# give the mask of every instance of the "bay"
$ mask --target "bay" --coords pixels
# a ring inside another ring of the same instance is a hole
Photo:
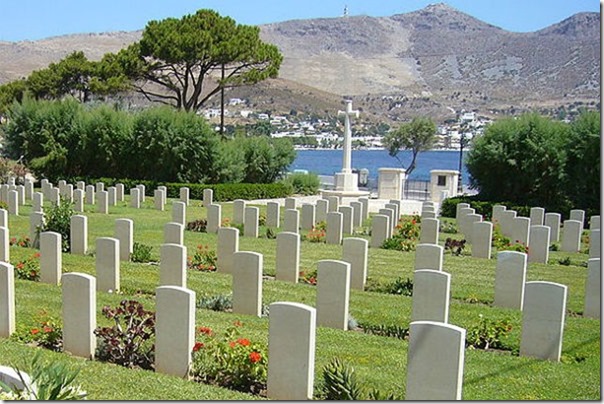
[[[296,158],[290,167],[288,171],[305,170],[321,175],[331,176],[342,170],[342,149],[322,149],[320,150],[297,150]],[[379,168],[406,168],[411,161],[412,157],[411,151],[406,150],[399,152],[399,156],[405,167],[395,158],[390,156],[386,150],[352,150],[352,167],[359,170],[365,168],[369,170],[369,179],[377,181]],[[435,169],[458,170],[460,151],[448,150],[434,150],[419,153],[416,162],[416,167],[408,179],[413,180],[430,180],[430,171]],[[462,177],[464,185],[469,184],[469,176],[465,164],[462,164]],[[467,156],[465,150],[462,157]]]

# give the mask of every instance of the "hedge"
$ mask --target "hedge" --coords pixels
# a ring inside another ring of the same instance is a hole
[[[267,184],[245,183],[219,184],[166,183],[148,180],[117,179],[111,178],[81,178],[71,178],[69,182],[74,183],[78,181],[84,181],[88,184],[94,184],[101,182],[108,186],[114,186],[119,183],[123,183],[126,190],[133,188],[140,184],[145,185],[145,194],[148,196],[153,196],[153,192],[159,186],[165,186],[167,189],[167,197],[172,198],[179,198],[181,187],[188,187],[190,191],[190,199],[203,200],[203,189],[213,189],[213,200],[219,202],[231,201],[237,199],[251,200],[258,199],[266,199],[281,198],[291,196],[294,192],[293,188],[290,184],[279,182]]]

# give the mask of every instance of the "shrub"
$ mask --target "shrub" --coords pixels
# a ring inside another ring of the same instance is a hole
[[[187,268],[200,271],[216,271],[217,258],[216,251],[212,249],[207,245],[198,245],[193,257],[189,257],[187,264]]]
[[[457,240],[449,238],[448,237],[445,241],[444,250],[452,253],[452,255],[458,256],[462,255],[464,248],[465,250],[466,241],[465,239],[461,240]]]
[[[392,282],[388,283],[384,285],[370,280],[367,283],[365,290],[370,291],[381,293],[400,295],[407,296],[412,296],[413,290],[413,282],[410,278],[403,279],[402,277],[398,277]]]
[[[491,348],[496,349],[506,349],[501,340],[501,337],[507,335],[512,329],[511,323],[507,320],[491,320],[487,319],[480,313],[478,322],[468,327],[466,335],[466,347],[471,347],[481,349],[487,349]]]
[[[385,240],[382,245],[382,248],[387,249],[392,249],[400,251],[414,251],[416,247],[416,243],[418,242],[420,234],[419,224],[421,219],[416,215],[409,218],[404,218],[400,220],[395,229],[395,233],[392,237]]]
[[[259,394],[266,389],[268,359],[265,347],[253,342],[246,338],[241,337],[240,322],[235,325],[228,328],[222,335],[218,335],[207,327],[200,327],[196,330],[201,341],[195,343],[193,350],[193,357],[192,372],[194,379],[201,382],[210,383],[240,391]]]
[[[80,385],[76,385],[74,382],[79,373],[79,369],[76,370],[68,368],[64,363],[60,362],[44,363],[41,358],[41,351],[35,353],[27,367],[28,369],[27,374],[30,376],[31,384],[27,383],[24,375],[21,369],[14,367],[21,382],[26,387],[22,390],[14,389],[0,382],[0,388],[12,393],[16,396],[27,400],[32,399],[46,401],[71,400],[84,400],[87,394]]]
[[[52,231],[60,234],[62,241],[62,252],[70,252],[70,239],[71,217],[75,214],[70,202],[65,199],[61,198],[59,205],[53,204],[44,215],[45,218],[44,223],[40,229],[40,232]]]
[[[322,387],[323,398],[326,400],[362,400],[362,391],[361,386],[357,380],[354,368],[344,363],[338,358],[334,357],[328,364],[323,367],[322,374],[323,382]]]
[[[133,246],[133,250],[130,258],[132,262],[146,263],[151,261],[151,255],[152,247],[138,242],[134,242]]]
[[[320,229],[313,225],[313,229],[309,231],[306,235],[303,235],[303,240],[305,240],[314,243],[325,243],[326,241],[326,230]]]
[[[317,271],[315,268],[314,270],[308,271],[300,271],[299,274],[299,280],[304,283],[306,283],[312,285],[316,285],[317,281]]]
[[[25,247],[23,248],[31,247],[31,240],[26,236],[22,236],[18,238],[12,237],[9,242],[10,246],[16,245],[20,247]]]
[[[521,204],[546,207],[549,211],[554,206],[559,206],[565,199],[562,181],[564,177],[566,154],[566,143],[570,133],[569,125],[532,113],[528,113],[520,116],[500,119],[487,127],[484,134],[473,139],[473,145],[466,158],[466,164],[470,177],[471,187],[478,189],[485,200],[511,200]],[[507,173],[503,177],[500,173]]]
[[[135,300],[122,300],[116,308],[103,307],[102,313],[107,319],[111,319],[116,323],[111,327],[99,327],[94,332],[100,341],[95,355],[98,359],[131,368],[136,366],[146,369],[154,369],[154,348],[152,342],[155,335],[155,312],[145,310],[142,304]]]
[[[502,249],[506,246],[507,246],[511,245],[510,239],[504,236],[502,232],[501,231],[501,225],[497,224],[493,226],[492,237],[492,247],[497,248],[498,250]]]
[[[205,219],[197,219],[195,220],[187,223],[186,228],[186,230],[190,231],[201,232],[206,232],[207,230],[207,220]]]
[[[404,327],[397,325],[385,325],[381,324],[377,325],[365,323],[358,324],[365,333],[382,336],[398,338],[399,339],[407,339],[409,335],[409,328]]]
[[[308,195],[313,195],[317,194],[320,186],[320,180],[317,174],[313,173],[289,173],[283,181],[284,183],[291,184],[295,194]]]
[[[33,255],[26,259],[18,262],[14,267],[15,274],[19,280],[20,279],[34,281],[39,281],[40,277],[40,265],[39,263],[40,253],[36,251]]]
[[[21,341],[29,343],[34,343],[39,346],[54,351],[59,352],[62,350],[63,342],[62,327],[60,322],[54,318],[47,315],[46,311],[42,311],[36,318],[36,324],[33,328],[17,333],[16,337]]]
[[[205,296],[200,299],[197,304],[197,308],[201,309],[205,309],[222,312],[232,310],[232,295],[216,295],[214,296]]]

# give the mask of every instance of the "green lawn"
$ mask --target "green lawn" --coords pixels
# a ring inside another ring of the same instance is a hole
[[[464,400],[600,400],[600,322],[582,317],[586,268],[579,265],[587,260],[587,254],[551,252],[549,265],[529,264],[526,279],[557,282],[568,286],[567,316],[564,331],[563,360],[559,363],[519,357],[515,353],[466,349],[463,390]],[[82,369],[78,379],[91,400],[221,400],[254,399],[250,395],[196,383],[144,370],[131,370],[98,361],[87,361],[44,349],[44,357],[79,365]],[[394,338],[371,335],[360,332],[317,328],[315,376],[315,387],[320,383],[322,367],[336,355],[354,367],[362,384],[404,397],[408,342]],[[472,327],[481,315],[489,319],[509,320],[514,327],[504,343],[517,352],[520,344],[521,312],[493,307],[495,261],[445,254],[444,269],[452,275],[449,322],[463,328]],[[93,212],[93,206],[86,206],[89,234],[89,250],[93,251],[96,237],[113,236],[115,218],[130,218],[134,220],[134,241],[153,246],[152,257],[157,260],[163,237],[163,225],[171,219],[171,202],[163,213],[154,209],[152,197],[147,197],[140,210],[132,209],[127,201],[110,208],[109,216]],[[411,297],[352,290],[350,298],[350,314],[360,323],[409,326]],[[100,311],[104,305],[115,305],[125,298],[137,298],[150,310],[154,307],[154,292],[159,280],[157,264],[121,263],[121,293],[97,293],[97,317],[100,325],[106,322]],[[25,333],[35,325],[35,318],[42,310],[59,319],[61,311],[61,287],[16,279],[17,330]],[[413,279],[414,254],[370,248],[368,275],[375,282],[386,283],[400,277]],[[266,344],[268,340],[268,319],[197,309],[196,324],[209,326],[217,330],[225,329],[238,319],[244,323],[243,334],[249,338]],[[315,287],[300,283],[295,285],[266,278],[263,283],[263,305],[278,301],[293,301],[315,306]],[[187,276],[188,287],[197,293],[197,297],[231,293],[231,275],[190,271]],[[324,259],[342,259],[342,246],[302,242],[300,270],[315,270],[317,261]],[[275,275],[276,240],[263,238],[255,239],[240,237],[240,249],[264,254],[264,275]],[[0,339],[0,364],[20,363],[21,357],[32,355],[36,349],[13,339]],[[93,256],[80,257],[63,254],[63,272],[95,273]],[[30,205],[25,205],[19,217],[9,217],[11,237],[28,236]],[[216,235],[186,231],[185,240],[190,255],[198,244],[216,247]],[[187,221],[206,217],[206,211],[197,200],[187,208]],[[12,264],[32,255],[34,250],[13,246],[10,251]],[[224,203],[221,216],[232,218],[232,204]],[[558,260],[569,256],[573,265],[559,265]],[[441,233],[441,241],[448,236],[460,236]],[[260,206],[261,214],[267,209]]]

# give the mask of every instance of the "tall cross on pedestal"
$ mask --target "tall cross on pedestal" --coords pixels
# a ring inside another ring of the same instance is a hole
[[[343,156],[342,173],[352,173],[351,166],[351,137],[352,139],[350,124],[350,117],[354,115],[357,119],[359,115],[359,110],[352,110],[352,100],[346,100],[346,111],[338,111],[338,115],[344,115],[345,117],[344,141],[343,148]]]

